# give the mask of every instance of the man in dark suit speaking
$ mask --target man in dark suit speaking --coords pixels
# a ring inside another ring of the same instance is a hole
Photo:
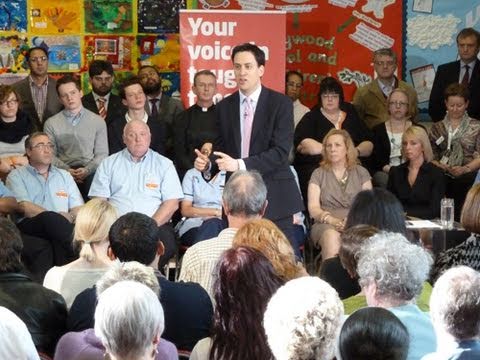
[[[236,46],[232,51],[232,58],[235,76],[239,90],[217,104],[217,127],[219,131],[219,135],[214,144],[214,154],[217,158],[213,161],[195,149],[197,156],[194,166],[199,170],[213,175],[219,170],[234,172],[239,169],[256,170],[261,174],[268,190],[267,200],[268,204],[265,216],[277,224],[292,242],[293,236],[293,214],[304,209],[300,193],[288,164],[288,155],[293,143],[293,110],[292,101],[284,95],[262,86],[261,79],[265,70],[265,53],[256,45],[247,43]]]
[[[460,83],[464,85],[469,89],[470,97],[470,101],[467,111],[470,117],[480,120],[480,101],[476,101],[480,95],[480,62],[477,57],[480,49],[480,33],[472,28],[465,28],[458,33],[457,38],[457,44],[459,60],[445,64],[439,65],[437,71],[432,88],[429,101],[429,111],[432,121],[436,122],[444,119],[446,112],[444,93],[445,89],[452,83]]]

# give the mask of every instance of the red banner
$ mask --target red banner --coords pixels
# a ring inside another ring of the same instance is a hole
[[[218,11],[182,10],[180,14],[180,64],[182,99],[185,106],[189,107],[195,103],[195,96],[191,90],[194,75],[198,70],[209,69],[217,75],[217,101],[234,92],[237,88],[231,60],[231,51],[236,45],[248,42],[256,43],[266,54],[266,71],[262,80],[263,84],[280,92],[284,92],[284,79],[286,52],[285,46],[286,38],[286,17],[284,12],[274,11]]]
[[[223,1],[199,0],[196,4],[197,8],[210,9],[219,8],[243,10],[282,10],[287,12],[286,69],[291,70],[300,70],[304,75],[304,92],[302,102],[310,106],[316,103],[319,82],[326,76],[333,76],[342,82],[347,101],[351,99],[356,88],[365,84],[373,78],[372,51],[384,47],[393,47],[399,58],[399,67],[397,73],[401,74],[403,5],[404,1],[398,0],[239,0]],[[265,32],[273,37],[277,35],[267,26],[268,16],[259,21],[263,29],[257,32],[259,37]]]

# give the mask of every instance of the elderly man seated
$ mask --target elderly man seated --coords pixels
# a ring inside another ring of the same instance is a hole
[[[132,211],[139,212],[153,218],[156,222],[162,235],[162,240],[165,246],[165,253],[160,262],[159,266],[161,269],[176,252],[176,244],[173,229],[169,224],[170,219],[179,206],[179,200],[183,198],[183,191],[176,171],[172,161],[149,148],[151,143],[151,132],[147,124],[138,120],[132,120],[124,127],[123,138],[126,148],[110,156],[103,161],[97,170],[89,193],[89,197],[99,197],[107,199],[113,204],[120,216]]]

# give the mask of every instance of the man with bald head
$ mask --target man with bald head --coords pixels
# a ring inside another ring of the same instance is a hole
[[[174,255],[176,247],[173,230],[169,224],[172,215],[178,208],[179,202],[183,197],[182,188],[176,171],[172,161],[156,152],[150,149],[151,137],[150,128],[141,120],[132,120],[124,127],[123,138],[126,148],[106,158],[97,169],[89,194],[90,197],[99,197],[108,199],[117,209],[119,216],[132,211],[139,212],[151,217],[157,222],[166,248],[165,255],[162,257],[160,267],[166,264],[169,258]]]

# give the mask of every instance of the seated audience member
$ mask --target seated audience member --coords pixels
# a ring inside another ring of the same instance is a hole
[[[255,171],[238,170],[231,175],[225,186],[222,197],[223,208],[228,220],[228,227],[220,232],[217,238],[202,241],[190,247],[186,252],[183,258],[179,279],[183,281],[191,281],[200,284],[209,294],[213,300],[213,275],[215,267],[223,251],[231,248],[234,236],[239,228],[240,228],[250,220],[263,217],[267,204],[267,189],[260,174]]]
[[[69,171],[76,181],[84,199],[86,199],[95,172],[101,161],[108,156],[107,131],[104,120],[98,115],[83,107],[81,99],[83,95],[79,81],[70,75],[66,75],[57,81],[57,93],[65,109],[45,121],[44,130],[49,136],[54,145],[55,156],[54,165],[58,167]]]
[[[7,178],[6,185],[13,193],[19,203],[18,210],[21,216],[16,226],[25,234],[45,239],[38,243],[25,244],[25,251],[29,257],[44,256],[46,249],[53,249],[53,264],[51,255],[44,257],[44,273],[53,265],[61,266],[75,259],[71,241],[74,221],[78,211],[83,204],[83,200],[78,188],[71,174],[64,170],[52,165],[54,146],[45,132],[35,132],[25,140],[26,151],[29,161],[29,165],[12,170]]]
[[[161,75],[155,66],[151,65],[142,65],[138,72],[138,78],[139,78],[144,91],[147,97],[147,101],[145,103],[145,108],[149,116],[150,116],[156,121],[160,121],[165,124],[167,131],[165,147],[166,149],[166,156],[173,159],[173,129],[175,122],[179,115],[184,109],[182,102],[177,99],[171,97],[164,93],[162,87],[162,80]]]
[[[389,311],[380,307],[370,307],[357,310],[347,318],[342,327],[339,337],[339,353],[342,360],[378,360],[382,359],[397,360],[407,360],[410,339],[407,329],[397,317]]]
[[[146,286],[137,282],[123,281],[114,285],[102,292],[99,296],[95,314],[95,333],[101,340],[107,354],[116,360],[145,359],[155,359],[164,327],[163,309],[158,301],[158,295]],[[177,359],[178,355],[173,346],[169,346],[169,349],[160,359]]]
[[[123,117],[126,111],[121,98],[117,95],[113,94],[112,91],[114,80],[114,70],[112,65],[109,61],[103,60],[93,60],[88,67],[89,81],[92,88],[92,92],[85,94],[82,98],[82,103],[85,108],[97,114],[104,119],[107,125],[118,119]],[[111,148],[109,153],[112,153]]]
[[[109,246],[108,235],[111,226],[117,218],[116,210],[111,204],[104,200],[100,199],[93,199],[79,210],[76,219],[73,240],[74,247],[80,249],[80,255],[79,259],[60,267],[54,267],[49,270],[46,275],[43,284],[44,286],[61,294],[66,301],[67,308],[70,308],[76,296],[82,291],[89,287],[93,286],[98,279],[108,270],[112,263],[107,254],[107,250]]]
[[[186,172],[194,166],[195,154],[194,150],[206,142],[210,142],[218,136],[214,99],[217,89],[217,80],[215,74],[209,70],[201,70],[195,73],[193,81],[192,91],[196,98],[196,103],[178,115],[173,124],[175,164],[180,177],[182,180]]]
[[[5,216],[11,214],[12,214],[17,210],[18,206],[17,202],[12,192],[5,186],[1,180],[0,181],[0,216]]]
[[[176,282],[169,281],[157,270],[155,274],[161,287],[160,301],[164,310],[165,320],[165,330],[162,337],[172,342],[181,350],[191,350],[198,340],[208,336],[211,324],[213,310],[211,301],[206,291],[199,285],[194,283]],[[109,254],[112,259],[117,259],[123,262],[128,261],[137,261],[158,270],[158,263],[164,249],[160,232],[153,219],[143,214],[132,212],[124,215],[117,219],[110,229],[109,238],[110,245]],[[96,301],[95,287],[84,291],[77,296],[70,310],[67,326],[69,330],[79,331],[93,327],[93,317]]]
[[[117,153],[126,147],[123,136],[123,132],[126,124],[133,120],[140,121],[146,124],[150,130],[151,136],[151,141],[150,148],[161,155],[165,155],[165,146],[166,132],[165,123],[160,119],[156,119],[148,115],[145,109],[145,105],[146,97],[139,79],[135,77],[126,79],[121,85],[119,92],[123,105],[127,108],[127,112],[122,116],[115,119],[108,126],[108,136],[109,150],[110,154]]]
[[[304,199],[307,199],[307,188],[311,175],[325,155],[323,142],[331,129],[342,129],[348,132],[355,146],[353,149],[360,157],[366,157],[370,156],[373,146],[370,140],[370,134],[364,123],[359,119],[355,110],[351,104],[344,102],[344,97],[343,90],[339,82],[335,79],[331,77],[326,77],[320,84],[320,88],[318,96],[318,105],[305,115],[296,127],[294,137],[294,148],[296,152],[295,157],[294,166],[298,174],[301,191]]]
[[[189,246],[206,239],[199,236],[198,230],[204,220],[217,218],[219,222],[222,222],[222,194],[225,183],[226,171],[221,171],[216,174],[210,179],[205,179],[201,172],[194,168],[192,168],[186,172],[182,182],[182,188],[184,196],[180,204],[181,215],[186,218],[180,223],[179,232],[180,239],[182,244]],[[208,156],[212,153],[212,144],[208,142],[201,146],[201,153]]]
[[[24,322],[11,311],[4,307],[0,307],[0,359],[7,359],[39,360],[39,355],[32,340],[32,338]]]
[[[272,265],[266,257],[256,250],[248,247],[237,247],[225,251],[219,260],[215,276],[214,291],[215,307],[211,337],[199,341],[191,353],[190,360],[227,359],[272,359],[272,355],[268,346],[264,330],[262,326],[262,320],[267,304],[271,297],[284,282],[276,274]]]
[[[340,299],[344,299],[358,294],[361,290],[358,281],[358,275],[356,271],[357,257],[361,247],[370,237],[378,233],[378,229],[369,225],[355,225],[343,231],[341,235],[341,243],[338,255],[322,262],[320,269],[320,278],[327,282],[338,292]]]
[[[471,93],[472,97],[475,101],[469,102],[467,110],[469,115],[476,119],[480,119],[480,103],[476,100],[480,94],[480,78],[479,74],[480,66],[480,62],[478,55],[480,48],[480,33],[471,27],[461,29],[456,38],[457,51],[449,56],[455,56],[457,60],[447,63],[438,65],[432,86],[428,105],[428,112],[433,122],[437,122],[443,120],[448,109],[443,102],[444,91],[451,83],[460,83],[465,85]]]
[[[428,278],[432,261],[431,255],[422,247],[412,244],[401,234],[384,232],[372,237],[360,252],[357,271],[359,275],[359,282],[366,297],[368,306],[381,307],[388,309],[401,320],[410,334],[410,343],[407,360],[419,359],[424,355],[433,351],[436,347],[436,340],[434,330],[429,315],[421,311],[415,303],[415,297],[420,294],[424,283]]]
[[[392,166],[390,170],[387,188],[400,200],[407,215],[422,219],[432,219],[440,217],[440,203],[445,194],[445,178],[441,170],[431,163],[433,156],[427,133],[423,128],[417,126],[413,126],[405,130],[402,139],[402,153],[406,162],[398,166]]]
[[[397,68],[397,54],[390,48],[381,48],[373,52],[373,66],[377,77],[369,83],[359,88],[354,94],[353,103],[361,120],[371,129],[388,119],[388,97],[394,89],[399,88],[405,91],[409,94],[409,111],[414,121],[418,114],[417,99],[417,94],[414,88],[406,82],[399,79],[394,75]]]
[[[425,360],[463,360],[480,358],[480,273],[466,266],[459,266],[448,270],[439,277],[433,289],[430,304],[431,316],[437,337],[437,351],[424,357]]]
[[[89,197],[99,197],[107,199],[114,205],[119,215],[132,211],[136,211],[151,217],[156,221],[159,228],[163,233],[162,240],[165,247],[165,253],[159,265],[161,269],[176,252],[176,243],[174,231],[169,223],[173,214],[178,208],[179,200],[183,198],[183,194],[178,176],[172,161],[149,148],[151,141],[151,133],[149,128],[144,122],[137,120],[131,120],[123,130],[123,140],[126,145],[125,149],[110,156],[101,163],[96,173],[89,193]]]
[[[329,360],[334,358],[336,339],[343,320],[343,308],[337,293],[329,284],[315,277],[303,277],[288,282],[273,295],[269,302],[263,318],[265,331],[271,351],[277,360],[295,360],[299,359],[320,360]]]
[[[303,86],[303,75],[297,71],[291,70],[286,73],[285,77],[285,81],[286,87],[285,94],[290,97],[293,102],[294,116],[294,129],[305,114],[309,112],[310,108],[301,103],[300,100],[301,90]]]
[[[352,141],[346,130],[333,129],[328,132],[323,141],[324,146],[322,150],[323,158],[320,167],[313,172],[308,188],[308,205],[309,215],[314,221],[311,231],[311,238],[314,244],[322,249],[321,255],[324,260],[337,255],[340,244],[340,231],[344,229],[345,220],[354,197],[360,191],[372,188],[369,174],[366,169],[357,164],[357,154]]]
[[[302,264],[296,260],[291,244],[282,231],[271,221],[267,219],[256,219],[248,222],[239,229],[233,240],[232,246],[235,247],[241,246],[254,248],[263,254],[271,262],[276,273],[279,277],[286,281],[303,276],[309,276]]]
[[[436,257],[431,277],[434,282],[443,272],[452,267],[460,265],[464,265],[480,271],[480,184],[476,184],[468,192],[461,214],[461,224],[465,231],[472,234],[464,242],[441,253]]]
[[[413,125],[409,105],[410,101],[408,93],[404,89],[397,88],[392,91],[388,97],[387,101],[388,107],[388,116],[385,121],[377,125],[372,129],[374,146],[371,159],[373,174],[373,185],[386,188],[388,180],[389,171],[392,166],[399,166],[402,162],[402,137],[406,129]]]
[[[467,192],[474,182],[477,171],[480,167],[480,143],[479,139],[480,131],[480,121],[471,118],[466,111],[469,103],[469,90],[462,84],[455,83],[448,86],[445,92],[445,104],[448,111],[443,120],[433,124],[429,132],[429,137],[433,152],[434,157],[432,163],[444,171],[446,175],[446,196],[455,200],[455,219],[459,220],[460,210],[464,201]]]
[[[59,338],[65,331],[65,325],[67,314],[65,302],[62,296],[34,282],[23,273],[23,265],[20,260],[23,244],[18,230],[10,220],[0,217],[0,305],[10,310],[25,323],[38,351],[51,355]]]
[[[25,112],[21,111],[21,100],[17,92],[12,86],[6,85],[0,85],[0,176],[3,180],[11,170],[18,166],[24,166],[28,164],[28,160],[25,154],[25,148],[24,144],[27,137],[33,130],[34,127],[32,121]]]
[[[61,111],[62,105],[59,100],[56,91],[56,80],[48,74],[49,54],[47,50],[43,47],[32,47],[27,51],[26,58],[28,67],[30,71],[29,76],[13,84],[13,86],[22,100],[23,109],[34,122],[36,130],[42,130],[45,120]]]
[[[157,304],[150,302],[149,295],[142,289],[138,288],[134,298],[129,298],[133,293],[134,288],[128,286],[128,290],[118,295],[124,302],[120,304],[116,303],[117,307],[116,312],[123,312],[125,316],[130,309],[134,317],[134,312],[139,311],[137,315],[148,316],[157,316],[148,311],[148,308],[153,309],[161,306],[158,302],[158,297],[162,294],[154,269],[134,261],[122,263],[116,263],[97,281],[97,294],[100,301],[104,293],[118,284],[141,284],[152,291],[155,295]],[[78,332],[70,332],[61,337],[55,351],[55,360],[85,359],[92,360],[100,360],[105,359],[106,345],[93,328]],[[147,357],[138,357],[140,350],[125,359],[143,359],[168,360],[178,359],[177,351],[174,345],[160,337],[165,325],[162,309],[161,324],[161,330],[156,342],[152,342],[154,347]],[[125,334],[126,338],[119,343],[114,341],[118,347],[125,346],[124,350],[128,350],[128,346],[139,345],[142,338],[132,338],[135,330],[139,335],[144,337],[143,341],[148,342],[148,333],[143,332],[141,328],[148,320],[131,318],[132,323],[128,326],[128,330],[133,332]],[[150,303],[147,308],[137,307],[140,296],[146,296],[145,300]],[[125,327],[128,323],[121,323],[121,319],[117,318],[118,323],[114,323],[116,328]],[[133,326],[133,321],[139,322],[138,326]],[[95,303],[93,308],[88,311],[95,312]],[[95,326],[98,319],[96,317]],[[111,331],[115,331],[112,327]]]

